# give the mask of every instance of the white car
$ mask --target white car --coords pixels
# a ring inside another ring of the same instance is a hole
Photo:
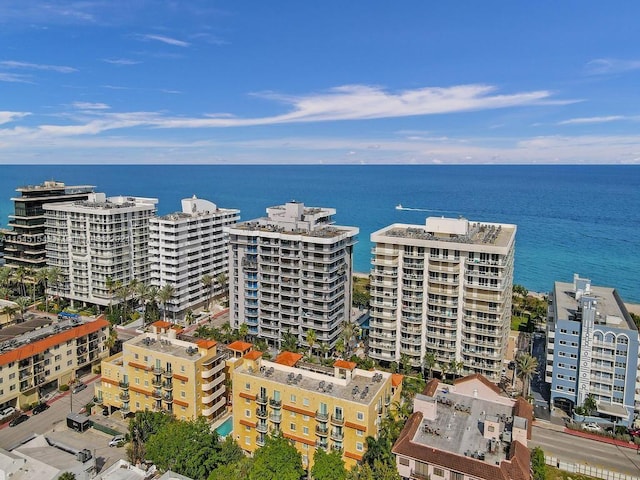
[[[14,407],[11,406],[3,408],[0,412],[0,419],[3,419],[8,417],[14,413],[16,411]]]
[[[585,430],[595,432],[601,431],[603,429],[596,423],[587,423],[589,424],[585,424],[581,427]]]
[[[115,436],[111,439],[109,443],[109,447],[118,447],[124,444],[125,440],[125,435],[120,434]]]

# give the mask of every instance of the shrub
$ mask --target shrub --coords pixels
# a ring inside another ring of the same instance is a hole
[[[65,384],[59,386],[59,391],[64,392],[68,391],[70,389],[69,385]]]

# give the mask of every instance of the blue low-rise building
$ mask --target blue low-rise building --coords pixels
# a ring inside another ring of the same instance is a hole
[[[634,419],[636,380],[640,373],[638,369],[638,329],[617,292],[614,288],[592,286],[590,279],[582,278],[575,274],[573,283],[556,282],[550,295],[547,329],[546,381],[550,384],[550,398],[552,405],[571,413],[575,407],[584,405],[585,400],[591,395],[595,401],[597,408],[593,415],[601,418],[603,422],[608,422],[630,426]]]

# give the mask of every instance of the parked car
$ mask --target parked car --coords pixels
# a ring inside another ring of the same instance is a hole
[[[581,427],[585,430],[593,432],[598,432],[602,430],[602,428],[596,423],[587,423],[589,424],[585,424]]]
[[[87,388],[87,385],[83,383],[80,383],[74,387],[72,392],[75,394],[76,394]]]
[[[6,418],[10,416],[16,411],[14,407],[10,406],[1,409],[0,412],[0,419],[2,419]]]
[[[640,436],[640,428],[632,428],[628,430],[628,434],[635,437]]]
[[[111,439],[109,443],[109,447],[117,447],[122,446],[125,442],[125,435],[120,434],[115,436]]]
[[[108,408],[104,408],[102,411],[102,415],[106,417],[107,417],[111,414],[110,413]]]
[[[46,403],[41,403],[32,409],[32,415],[36,415],[47,410],[49,407],[50,406]]]
[[[28,420],[29,416],[23,413],[18,416],[12,420],[9,424],[10,428],[18,425]]]

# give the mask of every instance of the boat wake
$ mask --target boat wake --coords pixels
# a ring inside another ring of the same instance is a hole
[[[406,207],[402,206],[402,204],[398,204],[395,208],[396,210],[407,211],[429,212],[434,213],[456,213],[454,212],[445,210],[429,209],[424,208]]]

